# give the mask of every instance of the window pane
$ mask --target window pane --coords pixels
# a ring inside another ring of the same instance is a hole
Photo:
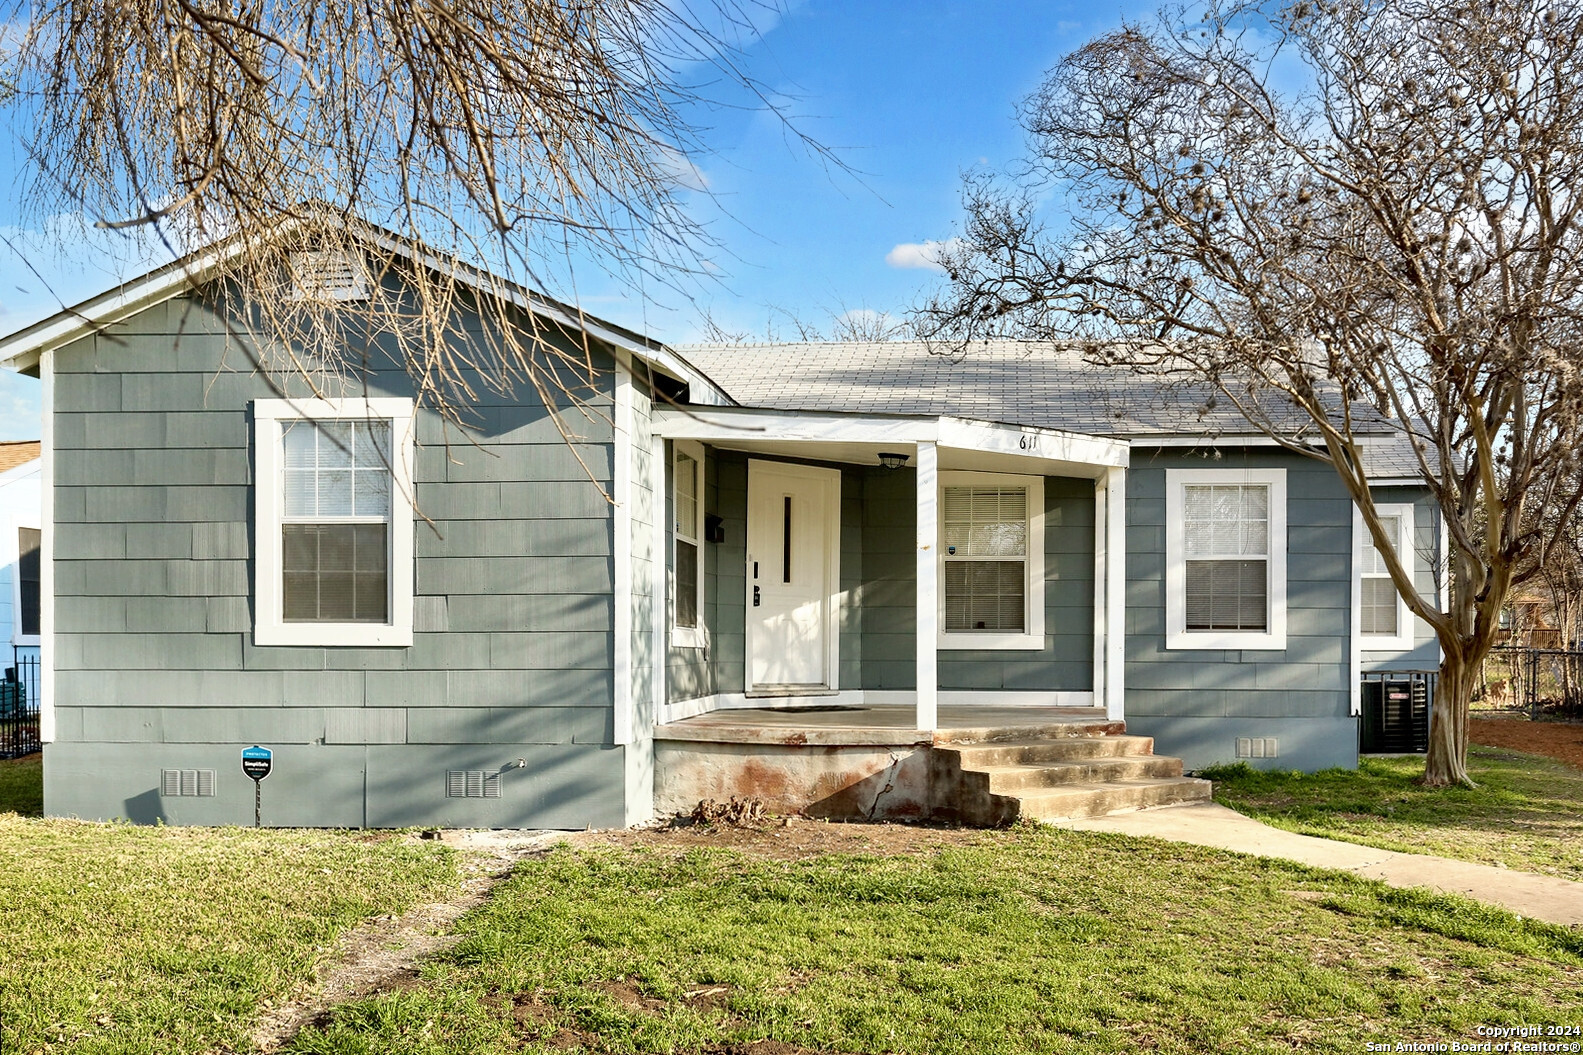
[[[40,529],[20,528],[18,534],[19,547],[18,574],[21,611],[20,616],[21,633],[25,635],[36,635],[40,633],[40,618],[41,604],[40,573],[41,533]]]
[[[315,423],[308,421],[294,421],[283,425],[284,464],[288,468],[314,468],[317,463],[316,447],[317,429]]]
[[[697,538],[697,476],[695,459],[684,453],[677,453],[675,465],[675,517],[677,534],[689,538]]]
[[[698,546],[679,540],[676,544],[676,563],[675,622],[678,627],[695,628],[698,624],[697,574]]]
[[[1024,631],[1026,624],[1025,565],[1024,561],[946,561],[944,630],[949,631]]]
[[[359,516],[388,516],[390,508],[391,482],[390,472],[384,468],[366,469],[360,468],[354,472],[353,512]]]
[[[1268,556],[1270,542],[1268,535],[1268,485],[1191,485],[1184,488],[1184,544],[1186,557],[1217,557]]]
[[[284,514],[293,519],[339,516],[389,516],[391,481],[391,428],[389,422],[350,420],[346,421],[296,421],[283,426],[284,470]]]
[[[320,470],[318,476],[317,499],[317,516],[350,516],[353,512],[352,489],[352,472],[348,469]]]
[[[1398,618],[1399,612],[1394,585],[1389,578],[1371,577],[1362,580],[1362,603],[1360,616],[1362,633],[1376,635],[1395,635],[1398,631]]]
[[[388,525],[382,524],[283,524],[283,618],[287,621],[388,622]]]
[[[1186,562],[1186,630],[1267,630],[1267,569],[1265,560],[1191,560]]]
[[[352,464],[354,423],[349,421],[327,421],[314,423],[318,431],[317,460],[318,467],[350,468]]]
[[[302,470],[287,468],[284,475],[284,512],[287,517],[311,517],[317,513],[317,483],[315,470]]]
[[[1384,560],[1379,551],[1372,541],[1372,537],[1364,533],[1365,549],[1361,563],[1361,573],[1365,575],[1382,575],[1387,574]],[[1387,537],[1393,540],[1399,540],[1401,518],[1397,516],[1380,517],[1381,525]]]
[[[1023,556],[1027,555],[1028,537],[1027,495],[1025,488],[946,487],[944,493],[941,514],[944,541],[948,557]]]
[[[391,468],[389,451],[390,443],[390,424],[386,421],[361,421],[353,423],[355,427],[354,458],[355,466],[360,469],[379,469],[387,471]]]

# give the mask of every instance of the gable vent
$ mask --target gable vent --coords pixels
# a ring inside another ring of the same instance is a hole
[[[483,771],[447,771],[446,797],[479,798],[500,798],[500,774]]]
[[[316,299],[347,302],[366,300],[370,297],[369,279],[363,262],[359,256],[343,251],[294,252],[289,259],[293,283],[289,299],[296,300]]]
[[[216,771],[211,769],[188,770],[174,769],[163,769],[161,773],[161,795],[165,797],[197,796],[212,797],[215,793],[215,785]]]

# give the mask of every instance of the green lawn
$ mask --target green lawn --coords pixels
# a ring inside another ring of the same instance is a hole
[[[1215,782],[1215,799],[1245,814],[1287,830],[1401,851],[1434,854],[1583,881],[1583,771],[1550,760],[1505,749],[1472,745],[1469,751],[1469,768],[1478,788],[1425,789],[1414,782],[1423,772],[1423,758],[1363,758],[1357,771],[1336,769],[1313,774],[1253,770],[1244,764],[1213,769],[1202,774]]]
[[[41,816],[43,811],[42,772],[42,754],[36,753],[19,759],[0,759],[0,814],[11,812],[34,817]]]
[[[369,915],[399,912],[422,897],[451,896],[458,879],[453,854],[436,844],[346,832],[171,828],[40,820],[0,814],[0,1051],[148,1055],[244,1050],[262,1002],[284,998],[313,977],[315,967],[338,934]],[[6,767],[7,781],[26,768]]]
[[[1479,1024],[1583,1024],[1583,936],[1449,898],[1390,889],[1352,877],[1175,844],[1047,829],[987,833],[968,845],[895,856],[825,856],[791,862],[720,851],[559,850],[523,865],[485,907],[463,920],[461,945],[427,967],[419,984],[336,1009],[329,1021],[298,1036],[293,1051],[318,1055],[551,1051],[766,1053],[795,1051],[989,1053],[1012,1052],[1359,1052],[1367,1040],[1472,1041]]]

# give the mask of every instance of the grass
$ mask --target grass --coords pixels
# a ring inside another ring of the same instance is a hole
[[[765,1053],[795,1051],[987,1053],[1164,1051],[1357,1052],[1367,1041],[1471,1041],[1479,1024],[1578,1024],[1583,1011],[1583,936],[1456,899],[1388,888],[1353,877],[1181,845],[1045,829],[1016,829],[964,846],[905,856],[825,856],[791,862],[723,851],[558,851],[525,864],[461,925],[463,940],[410,987],[342,1006],[297,1038],[293,1050],[316,1055],[430,1055],[549,1051]]]
[[[1285,830],[1400,851],[1432,854],[1583,881],[1583,771],[1544,758],[1503,749],[1471,745],[1468,766],[1478,788],[1427,789],[1414,783],[1424,770],[1422,758],[1363,758],[1357,770],[1332,769],[1312,774],[1255,770],[1244,764],[1219,767],[1201,774],[1215,781],[1215,800],[1243,813]]]
[[[11,812],[33,817],[41,816],[43,811],[42,770],[42,754],[37,753],[18,759],[0,759],[0,814]]]
[[[262,1003],[283,999],[312,978],[316,963],[337,935],[366,916],[400,911],[420,898],[442,896],[455,889],[457,870],[452,853],[434,844],[345,832],[141,827],[32,819],[0,814],[0,1052],[160,1055],[249,1049],[248,1036]],[[31,800],[15,791],[28,767],[0,768],[0,792],[8,809]]]

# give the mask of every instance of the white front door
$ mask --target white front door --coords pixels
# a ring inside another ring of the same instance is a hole
[[[838,581],[840,474],[837,470],[750,459],[748,475],[746,633],[746,692],[761,695],[835,690],[835,597]]]

